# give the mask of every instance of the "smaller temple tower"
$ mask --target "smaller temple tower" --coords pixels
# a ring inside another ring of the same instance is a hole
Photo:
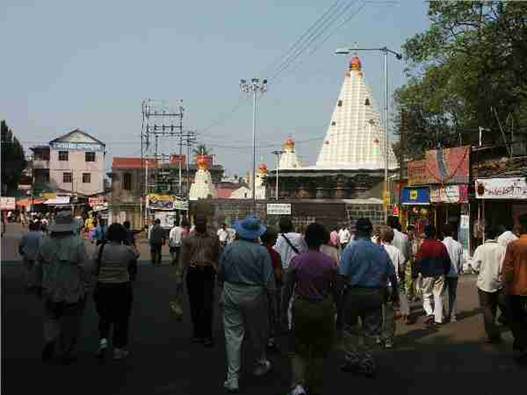
[[[190,188],[189,195],[189,200],[194,200],[212,198],[216,198],[216,192],[212,180],[211,174],[208,168],[208,162],[206,156],[200,155],[196,157],[196,162],[198,169],[195,175],[195,179]]]
[[[302,167],[295,150],[295,143],[292,138],[288,138],[283,146],[283,152],[280,157],[279,164],[279,169],[282,170],[297,169]]]
[[[255,185],[256,189],[255,194],[255,198],[258,200],[262,200],[266,199],[266,185],[265,181],[269,173],[269,172],[268,168],[266,164],[260,164],[258,167],[256,175]]]

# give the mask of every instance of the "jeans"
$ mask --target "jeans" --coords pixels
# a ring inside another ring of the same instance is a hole
[[[155,265],[160,265],[162,260],[162,243],[150,243],[151,255],[152,264]]]
[[[69,355],[73,354],[80,334],[80,329],[81,319],[84,311],[85,303],[84,298],[74,303],[58,302],[54,302],[48,299],[44,299],[44,308],[45,312],[44,325],[44,338],[46,343],[50,343],[59,340],[59,344],[60,350],[63,355]]]
[[[458,277],[446,277],[445,280],[446,289],[448,294],[448,304],[447,317],[448,319],[455,318],[457,310],[456,307],[457,290],[458,284]]]
[[[186,281],[189,298],[190,310],[193,326],[193,335],[198,338],[205,339],[212,339],[212,326],[213,304],[214,295],[215,273],[214,267],[209,266],[204,267],[189,267],[187,274]]]
[[[179,260],[181,249],[181,247],[177,246],[179,247],[170,247],[170,253],[172,257],[172,259],[171,263],[174,267],[175,264],[176,266],[179,265]]]
[[[507,298],[509,309],[510,326],[514,339],[513,349],[522,352],[527,351],[527,296],[509,295]]]
[[[94,293],[94,298],[96,310],[99,316],[99,335],[100,339],[108,339],[113,324],[113,346],[117,348],[122,348],[126,347],[128,343],[129,323],[129,319],[133,297],[131,284],[127,281],[126,283],[110,284],[97,283]]]
[[[332,347],[335,336],[335,324],[334,319],[336,311],[335,306],[331,298],[327,298],[319,302],[311,302],[300,298],[296,298],[293,304],[293,326],[292,330],[294,347],[294,352],[292,356],[292,387],[299,384],[307,387],[310,393],[322,393],[324,370],[324,363],[327,356]]]
[[[424,277],[422,280],[423,307],[427,316],[434,316],[435,323],[443,323],[443,296],[445,288],[445,276],[436,276],[434,277]],[[433,299],[433,308],[432,305],[432,297]]]
[[[484,326],[489,340],[494,340],[500,337],[500,332],[498,327],[496,324],[496,314],[498,305],[504,304],[504,297],[503,292],[499,290],[495,292],[488,292],[478,289],[478,293],[480,305],[483,309]]]
[[[223,321],[226,344],[227,364],[228,369],[227,376],[227,381],[238,380],[241,369],[241,350],[246,330],[248,334],[258,362],[266,359],[266,345],[269,333],[268,328],[268,308],[269,302],[264,288],[260,286],[253,286],[227,283],[226,281],[222,294],[223,302]]]

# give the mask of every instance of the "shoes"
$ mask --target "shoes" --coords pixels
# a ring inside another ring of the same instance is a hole
[[[452,323],[457,322],[457,319],[455,315],[452,315],[450,318],[450,322]]]
[[[375,340],[376,345],[382,345],[382,341],[381,337],[377,336]]]
[[[393,341],[390,339],[386,339],[384,342],[384,348],[387,349],[392,349],[393,347]]]
[[[300,385],[296,385],[290,393],[289,395],[307,395],[307,394],[304,388]]]
[[[53,341],[49,342],[47,342],[44,347],[42,353],[42,360],[43,362],[47,362],[51,360],[53,358],[55,350],[55,342]]]
[[[275,349],[276,347],[276,342],[274,338],[272,337],[270,337],[268,341],[267,346],[270,349]]]
[[[203,346],[207,348],[211,348],[214,347],[214,340],[211,338],[205,338],[203,341]]]
[[[268,360],[263,360],[258,362],[257,361],[257,365],[253,371],[253,375],[258,376],[263,376],[268,373],[271,369],[271,362]]]
[[[108,347],[108,341],[106,338],[102,338],[100,341],[99,347],[95,354],[96,357],[99,358],[103,358],[105,355],[106,351]]]
[[[226,380],[223,385],[226,390],[230,393],[235,393],[239,391],[239,386],[238,379],[236,378],[232,378]]]
[[[113,353],[113,359],[116,360],[122,360],[128,357],[129,353],[130,352],[125,349],[117,348],[114,348]]]

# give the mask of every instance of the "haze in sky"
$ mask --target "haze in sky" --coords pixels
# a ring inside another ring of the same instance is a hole
[[[111,166],[111,156],[138,156],[140,152],[141,102],[145,98],[161,99],[176,104],[182,98],[185,109],[184,128],[198,131],[200,141],[213,149],[216,162],[223,164],[229,174],[244,174],[251,167],[251,104],[239,91],[239,79],[270,76],[259,74],[283,54],[335,0],[207,0],[184,1],[164,0],[141,1],[123,0],[3,0],[0,4],[0,117],[5,120],[26,147],[48,141],[75,128],[84,130],[105,142],[108,150],[107,169]],[[355,46],[372,47],[387,46],[398,51],[405,40],[428,26],[426,2],[418,0],[403,0],[396,2],[369,2],[317,49],[310,48],[276,81],[270,81],[269,91],[259,100],[257,132],[258,159],[273,168],[276,161],[270,151],[278,149],[289,135],[298,141],[297,152],[306,164],[313,164],[325,134],[347,65],[349,57],[334,54],[335,48]],[[360,54],[366,78],[374,92],[377,103],[382,103],[382,57],[377,53]],[[404,84],[404,62],[391,57],[390,62],[390,89]],[[177,141],[165,145],[166,150],[176,150]],[[358,9],[359,1],[351,0],[354,9]],[[244,104],[231,111],[241,98]]]

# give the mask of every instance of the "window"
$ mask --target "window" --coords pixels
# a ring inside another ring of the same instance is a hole
[[[365,104],[367,106],[371,105],[370,104],[369,98],[366,98],[365,101],[364,105]]]
[[[68,151],[59,151],[59,161],[68,161]]]
[[[73,177],[71,172],[64,172],[63,175],[63,183],[72,183],[72,181]]]
[[[85,152],[85,162],[95,162],[95,158],[96,156],[95,152]]]
[[[342,105],[342,100],[339,100],[337,105],[339,106],[337,107],[341,107]]]
[[[335,126],[336,124],[335,120],[334,122],[333,120],[331,123],[331,126]]]
[[[132,177],[131,173],[124,173],[123,176],[123,189],[126,190],[131,190],[132,182]]]
[[[91,173],[83,173],[82,176],[82,182],[85,183],[91,183]]]

